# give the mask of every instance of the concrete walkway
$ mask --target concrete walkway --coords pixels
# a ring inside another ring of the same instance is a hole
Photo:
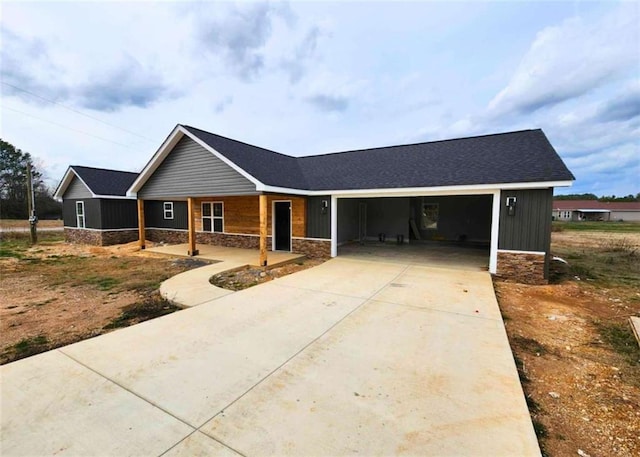
[[[257,250],[235,248],[207,245],[197,245],[201,254],[192,258],[217,261],[213,264],[187,271],[172,277],[162,283],[160,287],[160,294],[169,301],[180,307],[189,307],[196,306],[234,292],[227,290],[213,286],[208,280],[217,273],[247,266],[259,266],[259,254]],[[303,259],[303,255],[286,252],[276,252],[270,251],[268,255],[268,264],[270,268],[298,260]],[[148,252],[187,257],[188,244],[178,244],[176,245],[158,246],[148,249]]]
[[[488,273],[335,258],[319,266],[144,323],[1,367],[2,416],[1,455],[162,455],[173,456],[218,455],[228,456],[293,455],[305,456],[376,455],[536,456],[540,454]]]

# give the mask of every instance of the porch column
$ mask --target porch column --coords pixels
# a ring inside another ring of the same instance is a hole
[[[331,257],[336,257],[338,249],[338,199],[333,194],[331,197],[330,224],[331,240]]]
[[[259,197],[259,246],[260,252],[259,265],[265,267],[267,266],[267,195],[261,194]]]
[[[501,206],[501,190],[496,190],[493,194],[492,210],[491,233],[490,249],[489,268],[489,272],[493,274],[497,274],[497,256],[499,237],[499,226]]]
[[[145,228],[144,205],[144,200],[138,198],[137,202],[138,218],[138,223],[139,239],[138,241],[140,249],[145,249],[146,245],[145,244]]]
[[[188,205],[188,256],[195,256],[199,254],[198,250],[196,248],[195,218],[194,213],[194,200],[192,197],[188,197],[187,201]]]

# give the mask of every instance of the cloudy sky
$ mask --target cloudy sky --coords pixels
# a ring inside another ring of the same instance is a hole
[[[199,2],[70,2],[3,2],[0,6],[1,36],[0,137],[37,157],[54,186],[70,164],[139,171],[178,122],[288,154],[302,155],[433,140],[541,127],[577,178],[573,188],[556,190],[560,193],[588,192],[621,195],[640,193],[640,3],[636,2],[361,2],[221,3]]]

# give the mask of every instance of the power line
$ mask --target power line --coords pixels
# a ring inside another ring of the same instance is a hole
[[[1,81],[2,84],[30,95],[34,97],[38,98],[49,103],[57,105],[70,111],[96,121],[102,123],[111,127],[125,132],[151,142],[156,143],[156,141],[129,130],[116,125],[110,123],[98,118],[90,115],[78,110],[53,100],[47,98],[27,90],[6,82]]]
[[[102,137],[67,126],[27,113],[4,105],[0,105],[0,109],[1,108],[16,112],[29,117],[63,128],[92,137],[98,139],[118,145],[126,148],[133,149],[128,145],[111,140]]]

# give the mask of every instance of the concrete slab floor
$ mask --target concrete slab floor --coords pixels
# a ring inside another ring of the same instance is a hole
[[[404,455],[443,455],[540,456],[539,450],[488,273],[459,271],[338,258],[314,268],[144,323],[1,367],[2,431],[0,449],[2,455],[212,455]]]

